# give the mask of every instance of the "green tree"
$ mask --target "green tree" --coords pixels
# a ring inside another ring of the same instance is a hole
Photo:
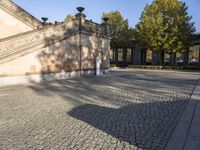
[[[142,13],[139,23],[136,26],[136,39],[138,43],[141,48],[149,48],[157,52],[161,52],[161,63],[164,64],[164,53],[168,53],[172,56],[173,55],[177,52],[181,52],[184,50],[189,50],[188,46],[190,46],[192,42],[191,39],[191,35],[195,32],[194,23],[191,23],[191,16],[189,16],[187,12],[188,8],[184,2],[177,0],[154,0],[151,5],[147,5]]]
[[[69,13],[64,21],[66,22],[70,21],[76,17],[70,14]]]
[[[110,31],[111,39],[112,37],[111,44],[111,48],[127,47],[131,47],[132,41],[134,38],[134,34],[133,29],[129,28],[128,21],[127,19],[124,19],[120,12],[116,10],[108,13],[103,13],[103,17],[108,17],[109,19]]]

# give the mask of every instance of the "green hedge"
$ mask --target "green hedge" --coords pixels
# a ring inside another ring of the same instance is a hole
[[[150,69],[163,69],[163,66],[159,66],[149,65],[129,65],[128,68],[137,68]]]
[[[117,67],[116,64],[110,64],[110,66],[111,68],[116,67]]]
[[[162,66],[148,65],[129,65],[128,68],[134,68],[149,69],[163,69],[178,70],[199,70],[200,72],[200,66]]]

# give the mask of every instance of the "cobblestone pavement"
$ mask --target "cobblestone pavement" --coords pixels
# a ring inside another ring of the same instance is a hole
[[[79,79],[74,79],[31,85],[33,86],[16,86],[0,88],[0,150],[13,149],[47,149],[45,150],[66,149],[80,150],[85,149],[101,149],[105,150],[110,149],[142,149],[164,149],[172,134],[188,100],[198,80],[199,75],[192,75],[192,73],[164,72],[155,72],[128,70],[129,71],[117,70],[106,75],[99,77],[92,76]]]

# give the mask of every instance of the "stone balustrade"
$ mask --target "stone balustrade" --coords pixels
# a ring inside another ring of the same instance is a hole
[[[83,27],[83,32],[87,32],[96,34],[97,35],[104,35],[105,33],[104,34],[104,29],[103,25],[99,24],[86,20],[85,23],[84,22],[82,29]]]
[[[64,38],[69,37],[74,34],[79,32],[79,19],[75,19],[72,21],[61,24],[53,25],[44,27],[40,29],[38,29],[24,33],[9,37],[8,38],[0,39],[0,63],[4,63],[3,59],[5,59],[10,56],[14,55],[20,52],[25,51],[30,47],[34,47],[34,46],[39,44],[44,43],[47,45],[56,40],[56,39],[60,39]],[[86,20],[85,20],[82,25],[82,32],[85,33],[105,37],[104,29],[103,25],[94,23],[90,21]]]
[[[28,47],[36,45],[37,43],[41,43],[44,42],[48,44],[50,42],[54,39],[54,40],[57,38],[62,38],[70,36],[73,33],[78,32],[78,22],[79,21],[75,20],[74,21],[58,25],[54,25],[37,30],[32,31],[18,35],[10,37],[3,39],[0,40],[0,60],[8,56],[19,52],[24,50]]]

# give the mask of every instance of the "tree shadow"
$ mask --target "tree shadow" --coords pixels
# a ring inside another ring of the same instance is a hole
[[[168,102],[167,101],[163,102],[158,102],[139,104],[132,104],[121,107],[117,109],[100,106],[97,105],[87,104],[76,107],[69,112],[67,114],[96,128],[119,140],[119,141],[126,142],[130,144],[139,148],[156,149],[164,149],[174,130],[181,114],[184,105],[183,101],[173,101]],[[177,107],[176,109],[172,108],[164,108],[168,105],[174,105]]]
[[[102,60],[101,69],[108,69],[109,62],[107,62],[109,56],[108,53],[108,49],[102,49],[103,41],[104,37],[101,35],[97,35],[96,31],[97,26],[98,28],[101,26],[90,22],[86,20],[85,24],[86,24],[83,28],[83,33],[79,34],[78,28],[79,24],[77,22],[77,18],[72,21],[65,24],[61,25],[57,28],[56,27],[52,28],[49,32],[55,32],[55,34],[57,30],[65,31],[66,32],[56,35],[52,35],[44,39],[45,46],[42,51],[38,53],[37,58],[41,67],[42,68],[36,68],[36,66],[32,67],[34,72],[34,68],[39,71],[40,76],[41,80],[41,83],[45,82],[49,80],[58,79],[64,79],[76,76],[79,76],[83,71],[82,75],[87,75],[90,71],[94,76],[96,66],[95,63],[95,59],[99,54]],[[86,30],[88,26],[92,26],[95,30]],[[73,26],[69,28],[67,24],[73,24]],[[80,37],[82,42],[80,43]]]
[[[195,80],[186,79],[177,77],[172,79],[167,76],[158,75],[154,73],[149,73],[140,72],[136,75],[131,72],[112,72],[112,74],[100,77],[83,77],[75,79],[56,81],[49,82],[44,75],[52,73],[52,79],[65,79],[55,73],[63,73],[80,71],[80,55],[79,34],[71,35],[72,31],[65,30],[70,34],[69,38],[65,35],[53,35],[50,37],[45,39],[45,49],[37,55],[39,61],[41,65],[41,83],[34,83],[34,86],[28,86],[38,94],[47,96],[51,96],[51,94],[55,94],[60,97],[65,101],[73,105],[72,109],[67,115],[84,122],[116,138],[121,141],[127,142],[132,145],[142,148],[145,144],[146,148],[152,148],[152,143],[158,143],[154,149],[163,149],[167,143],[174,129],[183,109],[188,100],[194,86]],[[86,37],[86,35],[81,38],[84,40],[82,44],[81,59],[82,64],[81,69],[86,70],[90,69],[95,70],[95,58],[100,50],[101,51],[102,42],[100,38],[97,38],[95,42],[92,36]],[[104,57],[109,55],[101,53]],[[93,48],[97,46],[97,50]],[[104,63],[102,67],[106,66]]]
[[[156,149],[164,149],[174,130],[182,112],[189,99],[193,89],[197,81],[196,79],[188,79],[176,77],[177,78],[169,78],[167,75],[158,77],[143,74],[138,75],[131,73],[116,72],[105,75],[107,76],[94,77],[96,76],[88,77],[81,77],[81,78],[50,82],[41,84],[36,84],[32,89],[43,96],[45,93],[43,89],[48,92],[55,94],[68,103],[72,104],[72,110],[65,113],[68,115],[104,132],[120,141],[128,143],[139,148]],[[153,143],[157,147],[152,147]]]

